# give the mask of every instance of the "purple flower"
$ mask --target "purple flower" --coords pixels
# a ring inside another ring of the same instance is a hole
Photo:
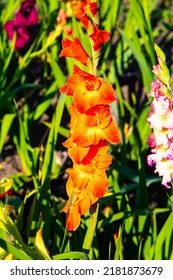
[[[13,37],[15,32],[16,32],[15,50],[25,47],[26,45],[30,40],[32,36],[32,27],[36,25],[37,25],[39,18],[38,19],[37,11],[35,7],[35,0],[25,0],[22,4],[18,12],[17,12],[14,20],[10,20],[5,23],[4,28],[7,33],[9,41],[10,39],[11,41]]]

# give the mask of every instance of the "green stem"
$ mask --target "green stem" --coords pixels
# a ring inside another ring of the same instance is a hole
[[[96,228],[98,213],[99,205],[98,201],[96,204],[91,207],[96,207],[95,211],[90,217],[89,225],[86,233],[83,245],[83,248],[82,248],[84,252],[88,253],[91,248],[93,239],[94,237],[95,230]]]

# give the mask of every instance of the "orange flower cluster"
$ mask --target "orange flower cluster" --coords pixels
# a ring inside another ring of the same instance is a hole
[[[73,101],[70,107],[71,114],[70,129],[70,136],[63,144],[68,150],[69,155],[73,162],[73,167],[66,170],[69,175],[66,187],[69,198],[63,210],[67,215],[66,225],[68,230],[72,231],[76,230],[80,223],[80,217],[88,211],[90,207],[104,195],[108,187],[108,180],[106,174],[106,170],[111,163],[112,159],[108,154],[108,143],[115,144],[120,143],[120,133],[119,129],[113,120],[110,115],[110,104],[116,100],[113,89],[110,83],[106,82],[101,78],[93,74],[84,71],[74,64],[72,76],[68,78],[66,84],[60,88],[61,92],[67,95],[73,96]],[[62,50],[59,57],[70,57],[74,58],[81,63],[86,66],[90,65],[91,59],[81,44],[77,37],[72,41],[66,38],[62,42]],[[108,35],[108,31],[100,31],[93,22],[93,34],[88,35],[94,40],[93,51],[99,50],[102,46],[104,42],[108,40],[108,37],[99,35],[104,32]],[[96,10],[96,3],[91,3],[90,8],[95,16]],[[82,1],[89,3],[91,1]],[[86,16],[85,11],[83,16]]]

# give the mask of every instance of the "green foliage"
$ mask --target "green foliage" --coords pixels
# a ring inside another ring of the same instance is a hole
[[[62,143],[69,137],[69,124],[71,97],[60,94],[60,88],[72,72],[75,61],[70,58],[58,58],[61,50],[61,40],[66,37],[71,38],[64,30],[57,31],[51,41],[49,34],[54,31],[57,24],[56,20],[59,9],[66,6],[63,1],[54,1],[38,0],[37,5],[40,19],[37,34],[30,45],[23,51],[14,51],[15,36],[12,41],[8,41],[3,25],[7,20],[12,19],[21,1],[4,1],[0,6],[0,157],[2,165],[6,162],[6,157],[11,157],[11,150],[17,155],[20,163],[20,168],[16,168],[16,172],[11,172],[9,176],[13,181],[12,189],[15,193],[2,199],[0,206],[0,259],[19,259],[23,260],[50,259],[57,260],[72,259],[142,259],[146,260],[165,259],[173,259],[172,237],[173,233],[172,212],[173,190],[165,190],[160,184],[160,180],[146,164],[146,157],[149,152],[147,142],[150,131],[149,125],[146,120],[150,109],[150,100],[146,97],[150,90],[150,84],[153,79],[152,67],[156,62],[156,54],[165,60],[165,51],[173,45],[171,36],[173,12],[167,6],[166,1],[131,0],[127,1],[117,0],[98,1],[100,6],[100,23],[102,28],[111,32],[111,40],[104,45],[98,65],[98,74],[111,83],[115,90],[119,105],[111,104],[112,115],[120,127],[122,140],[119,146],[110,146],[110,153],[113,159],[112,164],[108,171],[109,187],[107,194],[101,199],[93,214],[89,212],[83,216],[80,227],[73,233],[66,232],[65,223],[65,215],[61,211],[66,202],[65,181],[66,183],[65,170],[71,164],[68,158],[63,163],[63,156],[56,158],[56,152],[65,152]],[[81,23],[74,16],[67,19],[67,25],[73,29],[72,38],[78,36],[86,50],[91,56],[91,50],[87,35]],[[13,211],[9,211],[5,208],[8,204],[14,207]],[[161,43],[161,49],[153,42]],[[158,197],[158,201],[154,201],[154,196]],[[170,67],[172,61],[168,60]]]

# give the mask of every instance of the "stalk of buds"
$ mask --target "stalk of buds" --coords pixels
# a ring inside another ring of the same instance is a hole
[[[149,95],[153,97],[153,100],[150,106],[151,107],[151,111],[148,116],[147,120],[149,123],[153,131],[149,136],[148,140],[148,144],[151,149],[152,154],[148,155],[147,160],[149,165],[151,166],[155,165],[155,173],[158,172],[159,176],[163,176],[162,184],[168,188],[170,188],[170,183],[173,179],[173,96],[171,92],[170,80],[170,76],[169,71],[166,65],[165,59],[165,55],[157,45],[155,45],[155,50],[157,54],[159,64],[153,67],[153,72],[157,77],[157,79],[151,83],[151,91]]]
[[[112,86],[100,77],[96,76],[96,72],[99,54],[104,43],[108,41],[110,37],[110,32],[99,30],[98,19],[98,9],[97,2],[85,1],[72,1],[73,7],[75,7],[75,15],[82,23],[86,29],[91,42],[92,54],[92,59],[87,53],[77,37],[73,40],[65,39],[62,40],[62,50],[59,57],[70,57],[74,58],[86,67],[87,71],[83,71],[76,65],[73,66],[73,72],[71,77],[69,77],[65,85],[60,88],[61,92],[67,95],[73,96],[73,101],[70,109],[71,113],[70,128],[70,136],[63,144],[68,149],[68,153],[73,162],[73,167],[66,170],[69,175],[66,187],[69,198],[63,210],[67,215],[66,227],[70,231],[75,231],[78,227],[80,223],[80,217],[86,213],[93,204],[97,202],[99,198],[103,197],[108,187],[108,180],[106,174],[106,170],[111,163],[111,158],[108,154],[108,143],[115,144],[120,143],[120,133],[119,129],[113,120],[110,115],[110,104],[116,100]],[[91,12],[91,21],[88,16],[87,12]]]

